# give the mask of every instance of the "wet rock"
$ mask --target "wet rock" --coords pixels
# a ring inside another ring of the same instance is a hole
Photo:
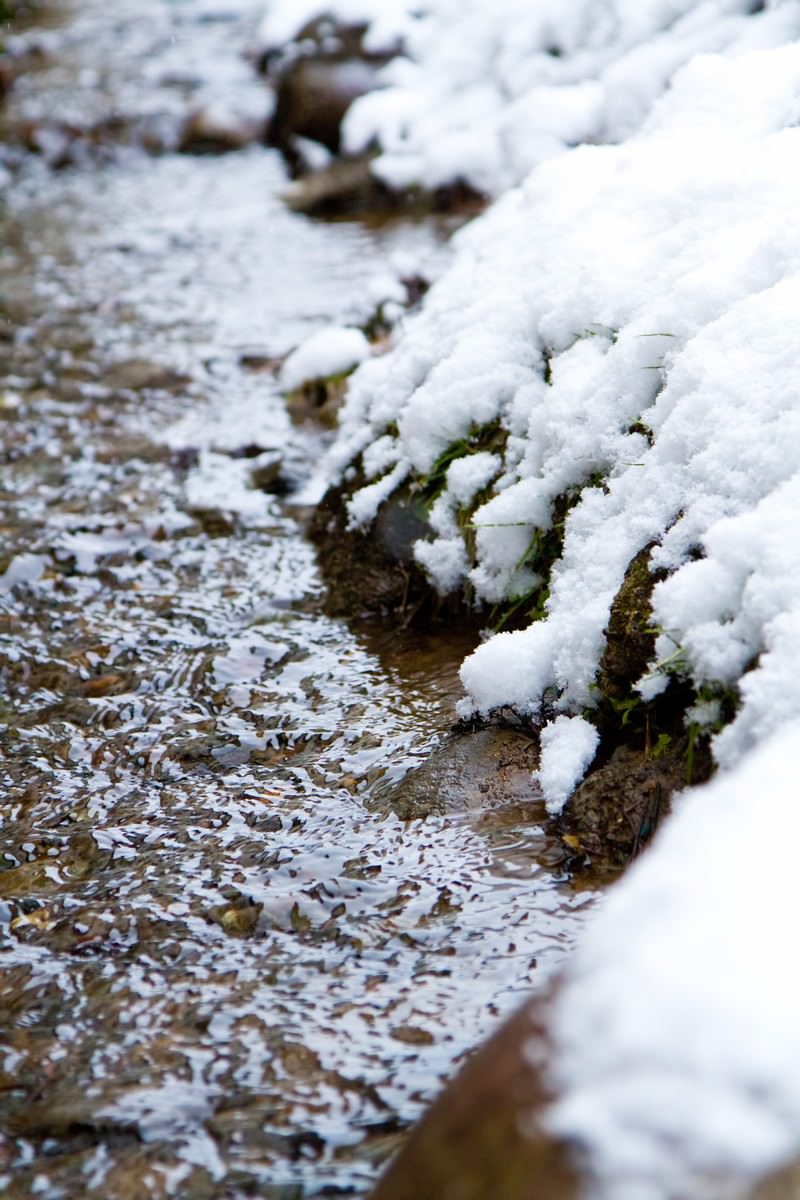
[[[366,156],[336,160],[324,169],[305,175],[298,179],[281,193],[289,209],[312,216],[325,217],[345,216],[365,211],[384,211],[398,207],[398,203],[389,191],[371,172],[371,158]]]
[[[303,162],[297,139],[309,139],[337,154],[340,148],[342,119],[353,101],[376,86],[378,69],[398,53],[397,46],[383,53],[370,53],[363,45],[365,25],[342,26],[324,17],[305,25],[288,53],[275,55],[266,64],[276,89],[275,109],[267,132],[267,142],[280,149],[292,169],[299,169]]]
[[[290,415],[295,422],[310,420],[326,428],[335,428],[339,410],[347,389],[349,372],[325,378],[316,378],[305,381],[302,385],[287,392],[285,398]]]
[[[528,803],[537,798],[530,775],[539,762],[536,744],[527,734],[511,729],[489,727],[473,733],[454,734],[422,764],[408,773],[399,783],[374,787],[373,794],[377,808],[392,811],[403,819],[419,819],[448,812],[479,811],[511,804]]]
[[[394,1027],[390,1031],[390,1036],[395,1040],[412,1046],[429,1045],[433,1044],[435,1039],[429,1031],[417,1026],[406,1025]]]
[[[294,139],[306,138],[319,143],[335,154],[340,150],[341,124],[347,110],[355,99],[374,88],[377,81],[377,67],[361,59],[324,56],[317,58],[303,57],[296,60],[282,75],[278,88],[275,111],[268,132],[267,141],[282,151],[291,165],[302,160]]]
[[[377,52],[366,49],[363,40],[366,29],[363,25],[342,26],[325,16],[308,24],[287,49],[267,55],[263,65],[276,90],[275,108],[267,130],[266,141],[280,150],[297,182],[284,195],[290,208],[315,216],[331,217],[357,214],[421,213],[480,210],[487,201],[461,180],[429,193],[417,187],[394,192],[373,175],[370,168],[372,154],[340,158],[342,121],[354,100],[381,85],[380,69],[402,52],[399,44]],[[333,162],[325,163],[327,155],[336,156]]]
[[[285,356],[272,355],[261,349],[251,349],[239,354],[239,364],[247,370],[255,372],[262,372],[277,373],[285,360]]]
[[[263,135],[263,122],[210,106],[206,106],[189,114],[180,132],[178,146],[179,152],[193,154],[221,154],[239,150],[247,145],[260,140]]]
[[[250,937],[256,932],[259,916],[263,906],[250,900],[235,906],[222,906],[214,911],[214,917],[224,931],[231,936],[238,937]]]
[[[281,193],[285,203],[294,211],[321,218],[333,218],[368,214],[374,219],[388,219],[394,215],[421,217],[437,213],[457,213],[465,218],[479,213],[486,207],[487,199],[461,180],[430,191],[415,186],[394,192],[372,172],[372,154],[336,159],[324,168],[301,175]]]
[[[100,1112],[102,1104],[79,1091],[68,1091],[62,1094],[57,1093],[27,1107],[13,1116],[10,1123],[15,1133],[28,1137],[57,1137],[79,1130],[111,1130],[115,1132],[134,1132],[133,1124],[121,1118]]]
[[[193,506],[186,510],[191,517],[198,522],[204,533],[209,537],[229,537],[235,532],[235,524],[228,514],[219,509]]]
[[[275,493],[282,493],[285,489],[283,475],[283,457],[280,452],[272,451],[265,451],[253,457],[250,472],[251,483],[253,487],[266,492]]]
[[[161,364],[142,359],[135,358],[114,363],[104,370],[100,378],[101,385],[113,390],[124,391],[137,391],[149,389],[156,389],[170,391],[178,391],[190,383],[188,377]]]
[[[540,1116],[549,1098],[537,1061],[546,1061],[548,1050],[543,1018],[544,1000],[523,1007],[470,1059],[424,1117],[373,1192],[370,1200],[487,1200],[490,1196],[510,1200],[575,1200],[579,1194],[577,1176],[569,1160],[567,1149],[550,1138],[541,1127]]]
[[[207,734],[196,734],[175,738],[170,747],[170,756],[183,763],[202,763],[213,764],[215,751],[219,751],[224,739],[213,732]]]

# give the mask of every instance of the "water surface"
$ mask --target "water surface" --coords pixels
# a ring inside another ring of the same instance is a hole
[[[291,498],[323,451],[324,433],[290,424],[269,363],[328,320],[360,322],[400,289],[399,276],[428,268],[444,251],[434,226],[318,225],[283,209],[281,163],[258,144],[226,157],[176,155],[165,132],[157,154],[145,154],[127,132],[118,144],[82,142],[59,171],[42,155],[13,152],[0,218],[0,535],[0,777],[4,794],[0,840],[0,1173],[10,1196],[293,1197],[365,1193],[380,1163],[465,1052],[564,958],[592,896],[569,889],[539,862],[545,845],[536,799],[488,812],[456,805],[424,820],[404,821],[378,797],[448,743],[458,664],[474,635],[456,630],[425,635],[346,625],[322,614],[320,582]],[[85,130],[115,111],[125,129],[172,129],[200,100],[253,114],[269,100],[243,57],[259,6],[246,0],[87,0],[53,7],[39,69],[20,81],[6,124],[35,119]]]

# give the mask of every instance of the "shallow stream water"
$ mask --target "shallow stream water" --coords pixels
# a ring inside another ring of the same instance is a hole
[[[400,289],[399,276],[429,271],[446,250],[433,223],[368,229],[355,223],[317,224],[287,211],[278,196],[285,180],[278,157],[257,144],[224,156],[175,154],[175,129],[190,109],[208,103],[255,119],[269,99],[244,56],[260,6],[247,0],[63,0],[36,35],[39,56],[7,104],[7,130],[23,128],[39,154],[10,152],[0,208],[0,786],[0,1183],[10,1196],[197,1197],[364,1195],[382,1162],[463,1055],[563,959],[592,900],[546,869],[541,807],[525,793],[497,806],[473,753],[451,737],[458,665],[475,635],[450,629],[417,635],[369,623],[354,628],[323,615],[321,585],[293,500],[325,446],[321,430],[291,424],[270,366],[299,340],[331,320],[362,322]],[[408,779],[445,797],[426,819],[413,819],[392,801]],[[479,800],[458,797],[473,773]]]

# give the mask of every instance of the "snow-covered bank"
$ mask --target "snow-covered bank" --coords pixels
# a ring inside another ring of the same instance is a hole
[[[695,716],[714,724],[719,691],[740,687],[738,717],[715,743],[720,761],[730,765],[771,727],[800,710],[794,663],[800,662],[800,545],[792,532],[800,484],[800,366],[796,353],[796,314],[800,297],[800,235],[794,218],[798,192],[786,168],[800,149],[800,43],[735,57],[700,56],[682,70],[639,134],[616,147],[581,147],[543,166],[459,236],[456,260],[386,357],[366,362],[354,376],[330,467],[340,473],[360,453],[370,483],[350,501],[353,523],[365,524],[400,481],[443,475],[429,518],[437,537],[417,545],[416,556],[442,592],[467,582],[487,603],[548,593],[543,620],[491,639],[465,664],[463,678],[478,712],[509,703],[533,716],[572,714],[546,748],[561,761],[555,806],[586,765],[585,710],[596,702],[594,685],[612,601],[634,554],[655,542],[651,563],[669,573],[653,594],[654,621],[661,631],[642,695],[651,699],[675,673],[691,677],[708,705]],[[560,555],[551,564],[543,548],[558,505],[568,509]],[[565,776],[564,757],[574,750],[573,770]]]
[[[417,184],[433,190],[458,178],[492,197],[524,178],[533,166],[579,143],[619,142],[637,129],[681,65],[700,52],[737,53],[778,43],[793,35],[798,20],[795,4],[762,5],[751,0],[647,0],[574,0],[558,4],[548,0],[438,0],[272,0],[267,5],[258,40],[268,50],[295,38],[309,21],[330,13],[341,25],[366,25],[365,48],[375,52],[401,45],[406,52],[383,69],[382,87],[355,102],[344,123],[345,150],[358,154],[373,143],[380,149],[372,171],[388,185],[400,189]]]
[[[354,374],[327,470],[332,480],[350,482],[352,528],[368,529],[384,501],[403,486],[428,500],[431,537],[416,544],[415,556],[435,587],[529,614],[528,628],[490,637],[463,666],[467,715],[511,705],[543,726],[540,778],[552,812],[560,811],[596,750],[598,679],[610,614],[632,560],[644,551],[653,570],[653,653],[625,703],[653,703],[676,678],[693,694],[687,725],[711,732],[720,774],[711,788],[686,792],[663,839],[616,893],[568,975],[557,1023],[560,1051],[556,1072],[566,1095],[553,1126],[587,1142],[604,1197],[690,1197],[716,1171],[754,1178],[798,1152],[797,1025],[790,943],[795,751],[800,733],[800,370],[796,330],[800,300],[797,160],[800,144],[800,3],[511,4],[500,6],[432,4],[402,32],[410,55],[387,70],[388,87],[355,103],[346,123],[346,142],[353,150],[375,135],[386,179],[433,184],[458,172],[500,199],[456,237],[454,262],[401,329],[389,354],[367,360]],[[356,489],[356,463],[367,482]]]

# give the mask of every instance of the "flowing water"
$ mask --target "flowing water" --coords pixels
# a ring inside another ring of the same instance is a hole
[[[257,143],[223,157],[174,153],[185,114],[210,103],[245,120],[264,117],[268,94],[239,51],[250,42],[259,5],[247,0],[64,0],[33,33],[34,61],[7,105],[7,139],[23,130],[26,149],[6,149],[6,188],[0,204],[0,535],[0,1183],[11,1197],[204,1197],[364,1195],[380,1164],[466,1051],[562,960],[594,895],[571,889],[542,864],[541,808],[532,800],[459,804],[452,785],[437,813],[408,821],[387,798],[407,778],[447,790],[430,764],[449,754],[458,665],[474,635],[453,630],[416,634],[334,621],[322,613],[320,581],[293,500],[323,449],[324,433],[290,423],[270,365],[300,339],[330,321],[367,321],[381,300],[401,293],[400,276],[427,270],[446,250],[433,223],[368,229],[355,223],[316,224],[283,208],[281,162]]]

